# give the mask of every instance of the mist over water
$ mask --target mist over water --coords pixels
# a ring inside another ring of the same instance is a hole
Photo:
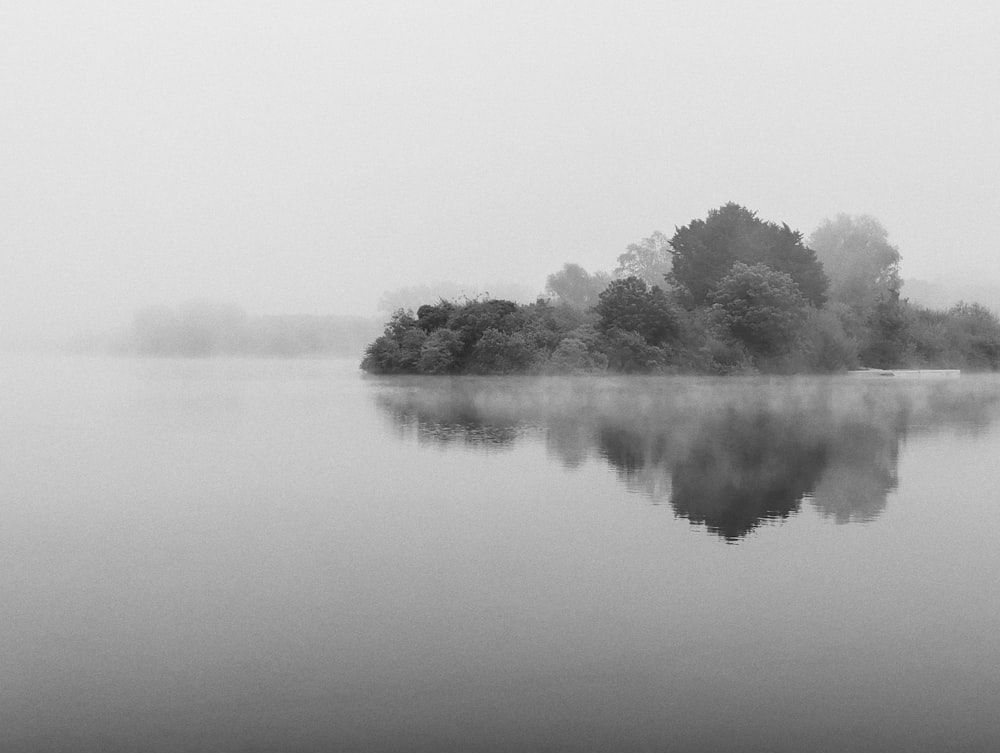
[[[848,379],[556,378],[387,379],[360,376],[354,362],[317,360],[24,358],[0,362],[0,589],[6,618],[0,630],[0,749],[7,751],[171,751],[820,750],[990,750],[1000,742],[993,706],[1000,691],[1000,614],[991,598],[997,567],[1000,381],[991,376],[938,382],[853,381]]]
[[[1000,204],[1000,3],[525,3],[275,2],[0,2],[0,753],[667,752],[1000,751],[1000,546],[1000,376],[937,383],[857,382],[840,378],[375,378],[358,373],[365,354],[374,372],[570,373],[601,368],[725,373],[913,367],[1000,370],[1000,320],[973,300],[1000,311],[994,208]],[[727,206],[732,226],[667,248],[678,231]],[[611,279],[635,274],[667,295],[627,283],[607,316],[592,310]],[[366,353],[388,323],[399,336]],[[757,290],[778,306],[743,306]]]

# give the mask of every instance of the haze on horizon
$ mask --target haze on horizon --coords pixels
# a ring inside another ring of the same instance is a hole
[[[929,3],[700,2],[611,4],[325,3],[180,2],[167,4],[10,2],[0,7],[0,81],[5,101],[0,126],[0,338],[122,325],[145,304],[205,298],[235,302],[253,313],[374,314],[383,291],[442,279],[476,284],[500,280],[537,289],[567,261],[607,271],[629,243],[704,216],[708,210],[732,200],[806,233],[839,212],[873,214],[902,252],[904,278],[1000,279],[993,257],[996,206],[1000,206],[1000,97],[1000,8],[987,2]]]

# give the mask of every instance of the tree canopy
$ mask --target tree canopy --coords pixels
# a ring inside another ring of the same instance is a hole
[[[807,303],[790,275],[775,270],[763,264],[748,265],[738,261],[719,283],[713,296],[714,308],[721,316],[727,330],[754,356],[766,358],[787,354],[795,345],[806,318]]]
[[[679,331],[679,318],[676,306],[672,303],[662,289],[657,286],[649,287],[645,281],[636,277],[629,277],[612,281],[600,295],[596,310],[599,317],[599,329],[605,332],[614,329],[638,333],[649,345],[658,346],[663,345],[676,337]]]
[[[831,300],[844,303],[858,310],[868,310],[880,300],[889,298],[891,291],[900,291],[902,284],[899,275],[900,252],[888,242],[888,233],[878,220],[868,215],[852,215],[841,213],[834,218],[825,220],[810,236],[810,247],[814,249],[830,281],[829,293]]]
[[[618,266],[615,270],[615,276],[619,278],[634,277],[641,279],[649,285],[662,285],[666,276],[670,271],[672,260],[672,251],[669,239],[661,232],[655,231],[652,235],[637,243],[630,244],[624,253],[618,256]]]
[[[566,263],[560,271],[549,275],[546,282],[546,291],[557,298],[565,304],[579,308],[588,308],[596,304],[600,293],[610,281],[610,276],[603,272],[596,272],[590,275],[580,264]]]
[[[678,228],[670,242],[674,254],[670,279],[683,293],[688,304],[693,307],[702,306],[709,302],[719,282],[738,261],[748,265],[762,264],[789,275],[807,301],[817,307],[824,303],[828,280],[814,252],[803,244],[801,232],[792,230],[788,225],[762,221],[753,211],[734,203],[728,203],[718,209],[710,210],[705,220],[697,219],[685,226]]]

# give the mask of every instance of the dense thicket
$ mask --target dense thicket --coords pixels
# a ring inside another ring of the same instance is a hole
[[[725,374],[748,371],[791,372],[832,372],[862,366],[878,368],[922,367],[981,369],[1000,369],[1000,320],[979,304],[959,304],[946,311],[932,311],[911,304],[900,294],[899,254],[876,219],[843,215],[824,222],[805,244],[802,234],[785,224],[764,221],[745,207],[729,203],[678,229],[670,240],[658,231],[620,254],[614,280],[604,272],[589,273],[577,264],[568,264],[547,279],[548,298],[527,305],[501,299],[438,300],[411,310],[397,309],[381,336],[367,347],[361,367],[372,373],[474,374],[557,373],[598,371]]]

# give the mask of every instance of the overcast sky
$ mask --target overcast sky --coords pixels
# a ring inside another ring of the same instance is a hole
[[[591,269],[611,269],[624,247],[658,229],[667,233],[729,200],[809,234],[822,219],[842,211],[878,216],[903,254],[903,276],[928,278],[947,273],[1000,277],[996,225],[1000,196],[1000,4],[985,2],[684,2],[628,3],[276,2],[48,3],[0,2],[0,329],[124,324],[139,305],[204,297],[237,302],[253,313],[374,313],[382,290],[434,280],[521,282],[541,291],[546,275],[571,260]]]

